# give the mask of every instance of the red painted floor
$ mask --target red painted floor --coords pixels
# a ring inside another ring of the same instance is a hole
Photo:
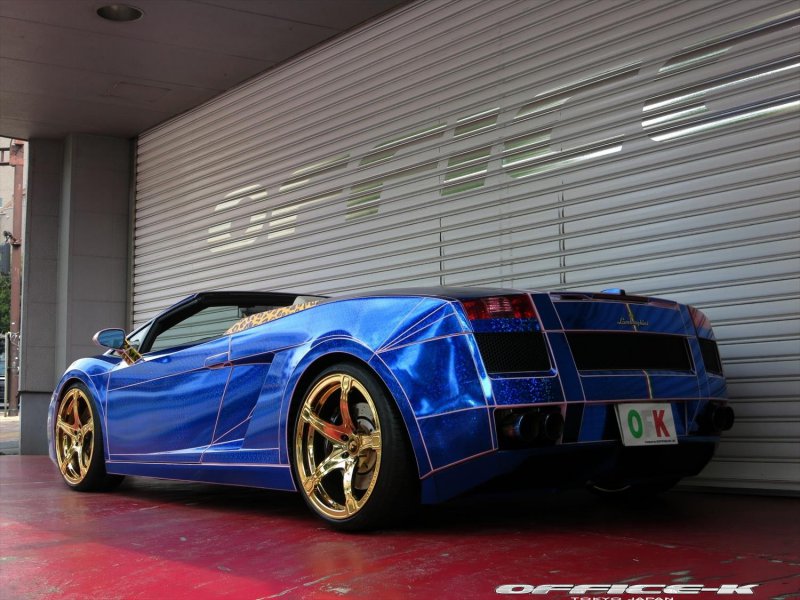
[[[307,510],[298,495],[246,489],[130,478],[112,494],[79,494],[66,489],[47,457],[0,456],[0,599],[89,598],[95,599],[310,598],[504,598],[494,591],[503,584],[706,584],[759,584],[754,595],[670,595],[674,598],[800,598],[800,503],[799,499],[673,492],[643,508],[612,506],[580,491],[536,495],[470,496],[444,505],[424,508],[412,527],[369,534],[338,534],[323,527]],[[666,598],[669,594],[622,594],[622,599]],[[569,593],[553,592],[527,598],[570,598]]]

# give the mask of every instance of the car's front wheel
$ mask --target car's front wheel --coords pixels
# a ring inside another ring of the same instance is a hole
[[[297,412],[294,427],[294,468],[297,483],[306,502],[319,516],[337,529],[358,530],[382,525],[408,512],[418,501],[418,482],[400,416],[384,388],[372,373],[360,365],[345,363],[325,369],[307,389]]]
[[[79,491],[98,491],[109,490],[120,483],[124,477],[116,475],[108,475],[105,471],[102,427],[89,392],[83,384],[73,384],[63,394],[57,408],[53,439],[58,466],[63,479],[68,486]]]

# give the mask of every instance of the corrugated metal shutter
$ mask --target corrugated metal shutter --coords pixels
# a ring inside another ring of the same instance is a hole
[[[667,296],[702,307],[714,321],[739,420],[699,481],[703,484],[800,491],[800,203],[798,199],[799,13],[796,2],[564,2],[458,0],[418,2],[321,47],[143,135],[139,141],[134,268],[134,320],[141,323],[170,302],[198,289],[265,289],[328,293],[414,284],[490,284],[543,289],[623,287],[632,292]]]

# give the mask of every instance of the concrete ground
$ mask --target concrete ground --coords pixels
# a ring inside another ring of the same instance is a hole
[[[320,598],[441,599],[503,598],[495,590],[502,585],[602,584],[747,585],[757,584],[752,595],[652,593],[653,589],[616,595],[555,592],[524,597],[550,599],[616,597],[622,599],[800,598],[800,500],[795,498],[746,496],[676,491],[637,507],[603,503],[581,490],[557,493],[469,496],[442,505],[423,508],[411,525],[369,534],[339,534],[328,529],[309,513],[299,495],[233,487],[128,478],[115,493],[77,493],[66,488],[52,463],[44,456],[0,456],[0,598],[12,600],[69,599],[300,599]]]
[[[12,455],[19,454],[20,444],[20,420],[19,416],[10,417],[4,416],[0,414],[0,454],[5,455]]]

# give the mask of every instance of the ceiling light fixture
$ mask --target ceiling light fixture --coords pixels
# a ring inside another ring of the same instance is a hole
[[[97,9],[97,14],[101,17],[108,20],[118,22],[128,22],[140,19],[144,14],[141,9],[125,4],[110,4]]]

